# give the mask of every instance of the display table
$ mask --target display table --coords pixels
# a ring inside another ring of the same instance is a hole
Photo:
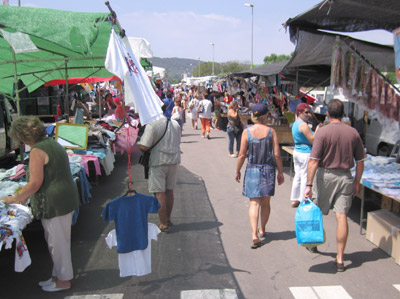
[[[357,197],[361,200],[360,223],[360,234],[362,234],[362,226],[367,220],[364,216],[365,190],[369,189],[377,193],[382,195],[382,208],[384,209],[391,210],[393,205],[397,207],[395,212],[399,212],[400,206],[400,164],[393,162],[393,158],[383,157],[378,156],[378,157],[369,156],[365,161],[363,176],[360,182],[362,187]]]
[[[292,175],[293,161],[293,156],[294,146],[282,146],[281,148],[289,155],[290,169],[290,179],[292,179]]]

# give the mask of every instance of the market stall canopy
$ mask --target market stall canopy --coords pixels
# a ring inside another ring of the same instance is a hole
[[[17,77],[32,91],[51,80],[72,77],[109,77],[114,76],[104,68],[104,63],[112,24],[109,20],[111,13],[96,13],[74,12],[40,8],[8,6],[2,5],[0,11],[0,93],[13,94],[14,74],[16,66]],[[24,52],[18,53],[18,48],[24,47],[31,42],[33,43],[32,52]]]
[[[153,52],[152,52],[150,43],[145,39],[144,38],[130,37],[125,37],[124,36],[123,41],[126,45],[130,47],[133,53],[142,66],[146,71],[152,69],[152,63],[147,59],[153,57]]]
[[[312,30],[299,30],[295,36],[296,44],[295,50],[291,59],[271,64],[261,67],[236,73],[232,75],[244,77],[250,77],[258,75],[263,76],[270,76],[280,74],[282,80],[296,82],[296,77],[299,86],[308,87],[316,87],[329,86],[330,84],[332,57],[333,50],[336,44],[336,37],[339,36],[339,38],[347,43],[351,44],[357,49],[370,61],[378,68],[383,71],[394,71],[395,67],[394,52],[393,47],[381,45],[352,38],[348,36]]]
[[[161,79],[165,77],[166,69],[161,67],[154,66],[149,70],[146,71],[147,75],[157,79]]]
[[[386,30],[391,32],[400,26],[400,0],[325,0],[316,5],[311,9],[297,16],[286,21],[285,26],[290,26],[290,36],[292,37],[296,34],[297,28],[321,29],[334,31],[349,32],[364,31],[378,29]]]
[[[278,62],[269,64],[261,67],[255,68],[249,70],[243,71],[236,73],[233,74],[236,76],[244,77],[246,78],[254,76],[269,76],[279,74],[284,68],[289,61],[290,60],[285,60]]]
[[[111,77],[81,77],[69,78],[68,81],[69,84],[90,83],[104,82],[111,81],[116,81],[120,80],[117,76],[113,76]],[[48,82],[43,85],[47,86],[51,86],[60,85],[66,84],[66,80],[64,79],[56,79]]]
[[[383,72],[391,72],[395,70],[395,66],[394,51],[392,46],[387,46],[373,43],[352,38],[348,36],[318,31],[298,30],[296,37],[296,47],[293,55],[291,59],[285,66],[285,72],[283,72],[286,79],[292,80],[296,80],[296,68],[298,71],[298,79],[300,86],[308,87],[319,86],[330,86],[330,79],[333,50],[336,44],[337,36],[343,42],[350,44],[360,52],[367,59]]]
[[[153,56],[153,52],[152,52],[150,43],[145,39],[143,38],[131,37],[128,37],[124,38],[124,43],[127,44],[126,41],[128,41],[130,47],[134,54],[137,59],[146,58],[152,58]]]

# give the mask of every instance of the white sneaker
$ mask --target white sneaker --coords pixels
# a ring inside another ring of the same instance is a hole
[[[41,281],[37,284],[39,284],[39,286],[43,287],[47,285],[49,285],[53,283],[52,277],[49,278],[49,279],[45,281]]]
[[[237,156],[234,154],[228,154],[228,156],[232,158],[236,158]]]
[[[72,287],[58,288],[57,289],[56,284],[55,282],[51,282],[53,283],[46,285],[42,287],[42,290],[48,292],[55,292],[67,290],[71,288]]]

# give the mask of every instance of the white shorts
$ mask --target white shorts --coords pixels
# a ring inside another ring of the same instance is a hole
[[[177,168],[177,163],[172,165],[165,165],[150,167],[149,172],[149,177],[148,181],[149,193],[155,193],[164,192],[167,190],[173,190],[176,184]]]

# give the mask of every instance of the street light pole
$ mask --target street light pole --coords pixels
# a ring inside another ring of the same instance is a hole
[[[244,4],[244,5],[251,8],[252,19],[251,34],[251,68],[253,68],[253,11],[254,5],[249,3],[248,3]]]
[[[199,63],[199,78],[200,76],[200,57],[198,57]]]
[[[212,46],[213,50],[213,54],[212,69],[212,74],[214,77],[214,48],[215,44],[212,42],[209,44]]]

